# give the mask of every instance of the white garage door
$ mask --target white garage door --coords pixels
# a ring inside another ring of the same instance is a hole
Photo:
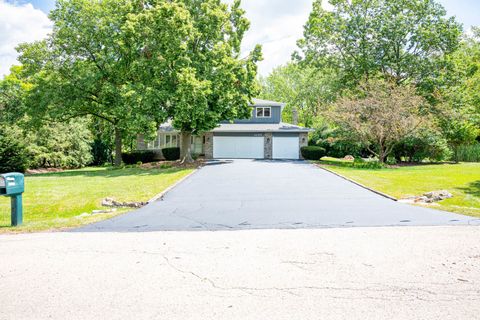
[[[299,136],[273,136],[273,159],[299,159]]]
[[[255,137],[257,136],[213,136],[213,158],[241,158],[264,159],[264,136]]]

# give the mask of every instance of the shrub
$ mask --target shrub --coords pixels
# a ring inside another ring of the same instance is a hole
[[[421,162],[426,159],[433,161],[441,161],[449,159],[451,155],[451,151],[445,138],[441,137],[438,133],[427,132],[420,135],[408,137],[395,146],[392,154],[398,161],[417,162]]]
[[[142,163],[146,163],[153,162],[155,157],[155,152],[150,150],[138,150],[128,153],[122,153],[122,159],[125,164],[130,165],[136,164],[140,162]]]
[[[180,157],[180,148],[178,147],[172,147],[170,148],[166,148],[162,149],[162,153],[165,159],[169,161],[171,161],[178,160]]]
[[[467,162],[480,162],[480,143],[474,143],[476,144],[468,145],[462,145],[456,148],[456,157],[458,161]]]
[[[323,147],[315,146],[305,146],[301,148],[301,153],[303,158],[309,160],[318,160],[324,156],[325,156],[325,150]]]
[[[5,130],[0,128],[0,173],[13,172],[25,172],[29,165],[30,154],[27,148],[21,141],[15,132]]]
[[[112,162],[112,151],[107,143],[102,140],[98,138],[96,138],[91,145],[92,152],[91,150],[93,161],[92,159],[92,164],[98,166],[103,165],[106,163]]]
[[[23,130],[26,135],[25,141],[31,154],[31,168],[55,167],[58,168],[74,168],[83,167],[91,163],[93,158],[91,151],[91,134],[88,128],[88,123],[84,120],[79,119],[64,123],[48,123],[34,130]]]
[[[365,160],[362,158],[355,158],[353,162],[353,167],[359,168],[372,169],[379,169],[383,168],[383,164],[381,163],[377,160]]]

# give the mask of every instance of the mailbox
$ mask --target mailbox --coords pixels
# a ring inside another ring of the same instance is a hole
[[[20,194],[24,192],[24,175],[20,173],[8,173],[6,174],[1,174],[0,177],[0,195],[8,195],[6,196]]]
[[[11,222],[12,226],[14,226],[22,224],[23,218],[23,214],[22,195],[24,191],[24,175],[20,173],[7,173],[5,174],[0,174],[0,195],[5,196],[11,197]]]

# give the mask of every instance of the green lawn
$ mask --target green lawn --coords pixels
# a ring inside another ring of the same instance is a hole
[[[73,170],[61,172],[26,176],[25,180],[24,207],[24,225],[16,228],[10,228],[10,199],[6,197],[0,197],[0,232],[34,231],[65,228],[77,226],[108,218],[129,210],[123,209],[116,212],[85,217],[77,217],[84,212],[90,213],[96,209],[103,209],[100,202],[107,197],[112,197],[121,201],[147,201],[192,171],[192,169],[180,169],[176,168],[156,169],[128,168],[119,169],[105,168],[86,168],[78,170]]]
[[[433,207],[443,210],[466,214],[473,216],[480,217],[480,163],[438,164],[412,166],[395,168],[373,169],[365,169],[349,167],[345,160],[338,163],[334,160],[330,158],[320,162],[322,166],[374,189],[397,198],[402,198],[410,196],[419,195],[429,191],[440,190],[446,189],[455,196],[437,203]]]

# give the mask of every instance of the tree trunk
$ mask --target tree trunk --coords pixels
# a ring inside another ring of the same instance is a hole
[[[378,158],[379,156],[379,161],[382,165],[385,161],[386,155],[386,150],[381,146],[380,148]]]
[[[181,132],[181,163],[193,163],[194,161],[191,155],[191,136],[192,136],[190,132]]]
[[[115,127],[115,154],[114,165],[116,166],[120,166],[122,162],[122,134],[121,129],[120,129],[117,127]]]

